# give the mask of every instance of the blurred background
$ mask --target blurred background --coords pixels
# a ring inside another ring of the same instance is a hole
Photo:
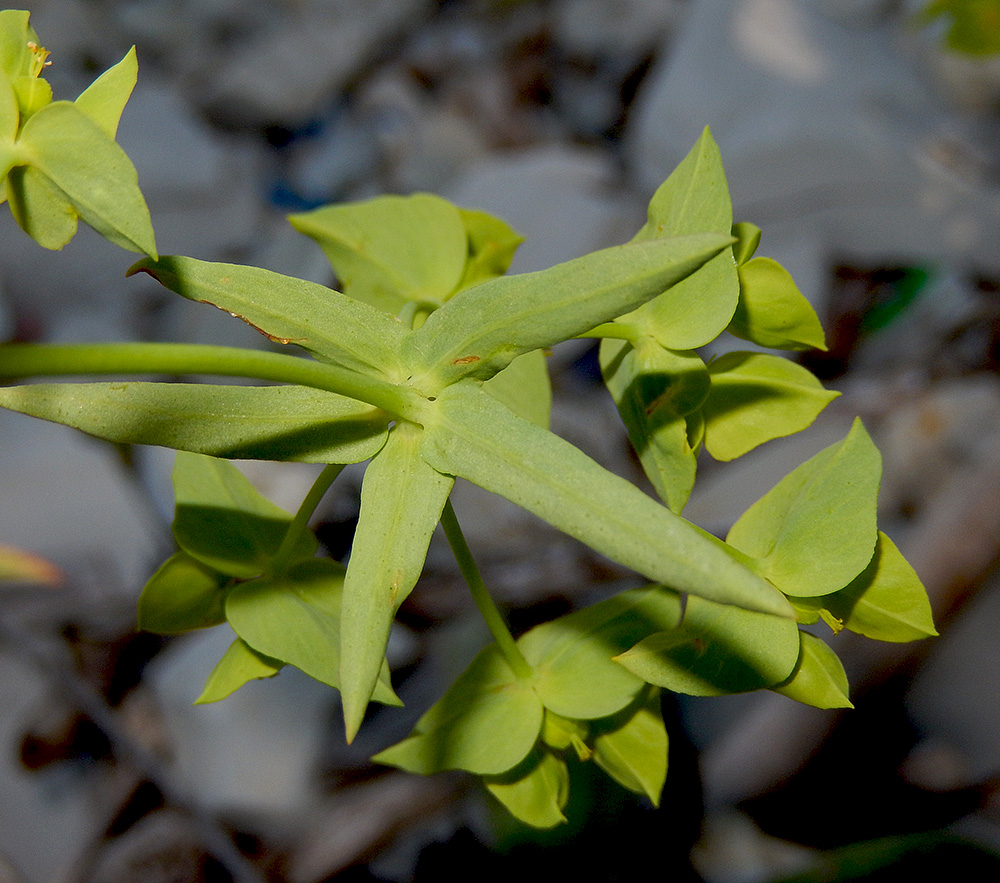
[[[802,437],[773,442],[727,467],[704,461],[687,517],[718,533],[793,466],[842,436],[859,413],[885,455],[880,520],[929,588],[942,637],[896,647],[838,636],[857,708],[845,713],[816,711],[771,693],[706,700],[664,698],[671,740],[670,774],[659,810],[582,771],[566,827],[542,835],[514,826],[469,778],[422,779],[368,764],[370,754],[398,739],[487,639],[443,545],[432,545],[423,581],[403,609],[389,649],[406,713],[373,713],[353,747],[344,746],[336,693],[288,669],[213,706],[191,706],[229,638],[222,629],[171,639],[135,632],[135,602],[146,579],[171,550],[170,451],[118,450],[58,426],[0,412],[0,544],[35,556],[0,555],[17,573],[0,588],[0,883],[437,880],[447,871],[478,879],[635,880],[640,874],[712,883],[913,879],[914,870],[995,881],[1000,867],[1000,586],[994,572],[1000,540],[1000,54],[1000,2],[940,3],[983,18],[949,37],[947,16],[918,27],[919,1],[848,0],[31,0],[32,22],[54,61],[46,74],[59,98],[73,98],[135,43],[141,72],[118,137],[138,168],[162,253],[255,264],[329,285],[330,269],[316,244],[293,232],[284,215],[330,202],[425,190],[501,216],[527,237],[512,270],[532,271],[629,238],[644,221],[646,200],[709,125],[722,150],[737,217],[764,228],[760,252],[785,264],[825,321],[830,350],[801,357],[840,396]],[[146,277],[124,279],[131,258],[84,228],[61,253],[42,252],[3,211],[0,224],[0,338],[25,341],[171,340],[265,346],[264,338],[227,315],[171,296]],[[455,503],[487,579],[518,631],[628,584],[629,575],[501,501],[461,486]],[[595,378],[592,348],[582,341],[553,353],[554,428],[610,468],[639,479],[614,407]],[[349,548],[361,472],[347,471],[321,509],[317,532],[335,558]],[[304,465],[240,464],[263,492],[294,510],[317,470]]]

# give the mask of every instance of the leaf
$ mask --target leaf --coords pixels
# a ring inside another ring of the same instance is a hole
[[[681,613],[679,597],[672,591],[656,585],[623,592],[603,601],[535,627],[518,639],[518,645],[535,674],[532,682],[545,707],[562,716],[575,719],[601,718],[616,713],[633,701],[645,683],[611,659],[623,652],[651,633],[665,630],[678,625]]]
[[[484,383],[483,388],[518,415],[545,429],[549,429],[552,398],[552,393],[546,358],[542,350],[536,350],[516,358],[504,369]]]
[[[622,341],[605,339],[601,344],[600,359],[603,376],[628,431],[629,437],[647,476],[662,499],[678,515],[683,509],[694,485],[696,470],[696,451],[689,442],[686,416],[699,408],[708,393],[710,382],[706,366],[697,355],[663,349],[655,340],[645,337],[630,345]]]
[[[458,208],[468,239],[468,252],[464,272],[456,290],[459,291],[483,281],[500,276],[507,272],[516,250],[525,239],[502,220],[482,211]]]
[[[813,599],[791,599],[795,602],[812,601],[842,621],[845,628],[873,639],[891,642],[907,642],[937,635],[927,594],[915,572],[889,538],[880,530],[873,559],[861,574],[842,590],[829,595]]]
[[[739,266],[740,297],[738,305],[727,330],[737,337],[774,349],[793,350],[826,349],[824,333],[818,317],[809,301],[802,295],[788,271],[772,259],[758,256]]]
[[[789,616],[794,613],[782,595],[729,554],[722,543],[663,507],[626,480],[607,471],[566,441],[520,418],[471,382],[452,385],[437,399],[433,421],[428,423],[423,452],[427,462],[441,473],[463,477],[514,502],[611,559],[667,586],[729,603]]]
[[[0,10],[0,71],[10,79],[30,72],[30,64],[32,53],[28,46],[29,42],[39,43],[37,34],[29,23],[29,12],[24,10],[10,10]]]
[[[227,461],[192,453],[178,452],[172,472],[176,504],[173,532],[181,549],[205,565],[222,573],[244,579],[255,577],[264,571],[281,544],[292,516],[259,494],[237,468]],[[312,534],[303,533],[296,546],[294,557],[303,558],[313,555],[318,547]]]
[[[491,645],[478,654],[470,665],[441,698],[420,719],[407,739],[375,755],[372,760],[412,772],[427,775],[450,769],[459,769],[482,775],[505,773],[524,760],[538,739],[542,724],[543,708],[538,696],[527,682],[517,678],[495,644]]]
[[[152,444],[225,458],[278,460],[319,463],[358,463],[376,454],[386,439],[389,416],[371,406],[331,393],[299,386],[256,387],[183,383],[112,382],[108,383],[40,384],[0,388],[0,404],[6,408],[60,423],[117,443]]]
[[[211,304],[248,323],[273,341],[301,346],[322,360],[373,376],[395,378],[400,370],[399,348],[406,331],[402,323],[372,307],[324,286],[254,267],[203,261],[177,256],[166,256],[158,261],[141,260],[128,270],[128,276],[140,272],[148,273],[168,289],[190,300]]]
[[[824,709],[854,707],[848,698],[849,686],[847,676],[839,659],[834,652],[825,642],[809,633],[800,631],[801,647],[800,656],[795,668],[787,681],[771,688],[775,692],[805,704]]]
[[[483,380],[493,376],[520,354],[552,345],[584,333],[631,310],[688,275],[732,243],[731,236],[709,233],[616,246],[601,250],[539,272],[501,277],[466,290],[430,315],[425,323],[404,340],[402,351],[419,386],[429,395],[465,376]]]
[[[7,194],[12,214],[20,227],[39,244],[48,249],[58,250],[65,246],[78,231],[78,214],[66,196],[39,170],[29,166],[20,166],[13,169],[8,176]]]
[[[628,790],[647,796],[654,806],[658,806],[666,778],[668,759],[668,737],[660,708],[659,690],[653,690],[645,700],[635,708],[602,721],[592,723],[593,761],[612,778]]]
[[[484,782],[488,790],[515,818],[535,828],[548,829],[566,822],[564,811],[569,795],[569,772],[565,761],[553,752],[539,748],[514,770],[502,776],[484,778]]]
[[[172,556],[153,574],[139,597],[137,624],[139,629],[160,634],[176,634],[217,625],[225,620],[223,604],[227,585],[232,581],[229,576],[207,567],[182,550]]]
[[[225,604],[225,615],[233,629],[252,649],[271,658],[291,664],[315,679],[334,687],[340,687],[340,658],[341,610],[344,576],[344,567],[331,559],[313,558],[299,562],[280,574],[236,584],[228,593]],[[385,704],[402,705],[389,686],[388,669],[383,658],[377,675],[373,698]]]
[[[122,112],[136,84],[138,69],[135,47],[133,46],[120,62],[110,68],[99,77],[77,98],[75,105],[89,117],[112,139],[116,136],[117,130]]]
[[[42,108],[23,125],[18,141],[19,155],[23,161],[38,168],[64,193],[82,218],[100,234],[121,247],[155,256],[156,248],[149,212],[139,186],[135,168],[124,152],[102,128],[71,102],[55,101]]]
[[[798,627],[792,620],[717,603],[693,595],[687,599],[683,621],[677,628],[651,635],[617,658],[620,664],[649,683],[680,693],[699,696],[713,696],[750,691],[776,684],[786,679],[796,664],[799,653]]]
[[[20,116],[17,98],[12,84],[6,74],[0,68],[0,174],[0,179],[4,178],[15,161],[14,142],[20,123]],[[0,51],[0,64],[3,60],[3,55]],[[6,195],[0,192],[0,196]]]
[[[462,216],[454,205],[433,194],[419,193],[408,196],[384,195],[366,201],[326,206],[309,212],[288,216],[292,227],[318,242],[331,263],[344,293],[392,315],[409,301],[442,304],[458,285],[466,265],[468,242]]]
[[[647,222],[632,241],[642,241],[689,234],[711,232],[730,235],[732,227],[731,200],[718,148],[707,127],[690,152],[655,193],[649,204]],[[693,349],[711,341],[726,327],[737,305],[739,286],[732,250],[727,249],[707,263],[689,278],[679,282],[640,310],[641,323],[664,347],[679,350]]]
[[[731,234],[739,240],[733,247],[734,257],[739,267],[751,259],[758,248],[762,232],[760,228],[754,224],[747,222],[733,223]]]
[[[210,674],[202,692],[196,700],[194,704],[204,704],[218,701],[227,697],[251,680],[275,677],[285,664],[279,660],[270,658],[256,651],[240,638],[236,638]]]
[[[368,700],[377,678],[395,612],[413,588],[422,571],[429,542],[455,480],[430,468],[422,457],[423,431],[412,424],[399,422],[393,428],[385,445],[367,468],[362,485],[360,515],[351,551],[345,585],[342,632],[343,656],[341,675],[343,704],[348,740],[352,740],[361,724]]]
[[[703,407],[705,422],[705,447],[715,459],[725,461],[735,459],[767,441],[799,432],[809,426],[819,414],[840,393],[825,390],[817,378],[806,369],[782,357],[748,352],[729,352],[708,364],[711,386]]]
[[[871,561],[877,537],[876,510],[882,458],[858,419],[845,439],[823,450],[788,474],[740,517],[728,535],[726,542],[758,561],[758,571],[786,594],[807,597],[830,594],[851,582]]]

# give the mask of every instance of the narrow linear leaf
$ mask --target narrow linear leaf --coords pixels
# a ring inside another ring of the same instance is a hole
[[[730,352],[712,361],[708,366],[711,384],[703,409],[705,424],[705,447],[715,459],[725,461],[733,460],[767,441],[796,433],[808,427],[822,411],[840,393],[825,390],[819,380],[805,368],[781,357],[750,352]]]
[[[42,108],[24,124],[18,142],[19,151],[25,162],[38,168],[66,195],[82,218],[103,236],[121,247],[155,256],[156,246],[148,209],[139,187],[135,168],[124,152],[106,132],[85,113],[71,102],[55,101]]]
[[[113,442],[156,445],[226,458],[276,460],[321,463],[356,463],[373,456],[385,442],[389,416],[370,406],[335,394],[298,386],[256,387],[178,383],[113,383],[35,384],[0,389],[0,406],[63,424]]]
[[[539,272],[497,278],[468,289],[436,311],[403,342],[403,354],[416,378],[423,378],[429,395],[465,376],[485,380],[494,375],[520,354],[552,345],[585,332],[630,311],[682,279],[732,243],[729,234],[702,234],[623,245],[604,249]]]
[[[514,502],[611,559],[673,589],[784,616],[793,616],[792,608],[779,592],[728,554],[722,544],[662,506],[627,481],[601,467],[571,444],[515,415],[471,382],[451,385],[438,399],[434,424],[429,426],[423,453],[428,463],[440,472],[463,477]]]
[[[566,718],[589,719],[608,717],[626,707],[645,686],[643,681],[613,661],[613,657],[625,651],[650,634],[675,627],[681,619],[681,606],[678,594],[661,586],[653,585],[620,593],[606,600],[537,626],[520,637],[518,645],[535,674],[532,682],[545,707]]]
[[[399,348],[406,331],[402,323],[373,307],[324,286],[255,267],[204,261],[178,256],[166,256],[158,260],[141,260],[128,270],[128,276],[144,271],[170,290],[193,301],[211,304],[245,321],[273,341],[284,344],[295,344],[311,352],[319,359],[373,376],[395,379],[401,370]]]
[[[787,594],[806,597],[831,594],[851,582],[871,561],[877,537],[876,512],[882,458],[858,419],[844,440],[824,449],[791,472],[741,516],[730,531],[726,542],[758,561],[760,570],[771,582]]]
[[[540,735],[544,709],[537,695],[528,683],[517,678],[496,646],[491,645],[481,651],[440,700],[423,715],[408,738],[374,756],[373,760],[425,775],[451,769],[459,769],[478,774],[498,774],[506,772],[524,760]]]
[[[635,708],[603,721],[597,721],[592,725],[594,762],[612,778],[628,790],[647,796],[654,806],[658,806],[666,778],[668,761],[668,736],[660,708],[659,690],[651,690],[649,697]]]
[[[283,541],[292,516],[262,496],[233,464],[225,460],[182,451],[177,454],[172,475],[176,504],[173,532],[180,548],[205,565],[222,573],[244,579],[255,577],[264,571]],[[317,543],[311,533],[303,533],[296,543],[293,558],[306,558],[316,553]]]
[[[727,330],[735,336],[774,349],[791,350],[826,349],[824,333],[819,319],[810,303],[801,293],[787,270],[774,260],[766,257],[755,257],[742,264],[738,269],[740,290],[739,303]]]
[[[222,700],[251,680],[271,678],[278,674],[284,665],[282,661],[268,657],[256,651],[238,637],[231,645],[210,674],[202,692],[196,700],[194,704],[205,704]]]
[[[442,304],[458,285],[466,266],[468,243],[465,226],[458,208],[438,195],[419,193],[407,196],[383,195],[365,201],[325,206],[305,213],[290,215],[288,220],[295,229],[313,239],[320,245],[331,264],[344,294],[394,316],[409,300]]]
[[[231,580],[229,576],[207,567],[181,550],[172,556],[152,575],[141,593],[138,604],[137,624],[139,629],[160,634],[174,634],[217,625],[225,621],[224,608],[225,589]]]
[[[683,620],[676,629],[651,635],[616,659],[620,664],[649,683],[680,693],[699,696],[713,696],[750,691],[776,684],[786,679],[794,668],[799,655],[798,629],[795,622],[789,619],[742,609],[692,596],[687,601]]]
[[[538,748],[516,769],[502,776],[483,778],[489,792],[517,819],[537,829],[549,829],[567,821],[563,811],[569,797],[569,771],[565,761],[553,752]]]
[[[842,708],[853,708],[849,698],[849,683],[841,662],[832,649],[823,641],[807,632],[800,632],[801,644],[800,657],[788,681],[770,688],[775,692],[802,703],[823,709]]]
[[[429,467],[423,460],[423,432],[418,426],[402,422],[395,425],[385,445],[367,468],[362,485],[360,514],[348,566],[344,592],[342,634],[343,656],[341,671],[342,694],[348,739],[353,739],[363,719],[367,703],[377,679],[395,612],[414,586],[422,571],[430,538],[438,522],[454,480]]]
[[[313,558],[300,562],[278,575],[260,578],[237,584],[228,593],[225,604],[225,615],[236,634],[257,652],[292,665],[319,681],[340,688],[340,641],[344,567],[331,559]],[[402,705],[389,686],[388,670],[383,657],[377,671],[373,699],[386,704]]]

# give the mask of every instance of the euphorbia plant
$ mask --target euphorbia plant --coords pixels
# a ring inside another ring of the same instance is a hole
[[[370,700],[398,705],[384,651],[394,615],[419,578],[431,535],[439,522],[494,639],[418,723],[410,737],[375,758],[421,774],[457,768],[475,773],[518,818],[542,828],[559,823],[568,793],[567,751],[595,762],[622,785],[657,802],[666,775],[667,737],[658,704],[662,689],[701,696],[768,688],[825,709],[850,705],[844,671],[830,646],[799,626],[822,620],[881,640],[908,641],[934,633],[926,596],[916,576],[876,524],[880,456],[859,422],[845,439],[796,468],[739,518],[724,542],[683,518],[701,448],[719,460],[733,459],[767,440],[805,429],[832,397],[808,371],[785,358],[760,352],[733,352],[705,363],[696,351],[726,331],[764,348],[798,350],[824,345],[813,309],[777,262],[753,256],[761,234],[752,224],[734,224],[719,152],[707,131],[650,201],[647,220],[632,240],[536,273],[504,276],[520,238],[503,221],[426,194],[387,196],[292,216],[291,223],[325,249],[342,291],[251,267],[155,255],[150,222],[130,168],[114,152],[108,126],[72,104],[21,98],[43,55],[24,11],[0,13],[6,195],[26,231],[50,248],[69,238],[42,209],[78,215],[114,241],[147,253],[128,273],[146,273],[183,297],[215,306],[250,324],[291,353],[184,344],[7,345],[0,348],[0,375],[206,375],[257,379],[269,385],[159,382],[34,383],[0,389],[0,405],[114,441],[175,447],[176,551],[151,578],[139,600],[139,627],[168,634],[229,623],[237,637],[209,677],[200,701],[219,700],[251,679],[275,675],[287,663],[340,690],[348,739],[357,733]],[[448,497],[459,477],[501,495],[651,581],[513,637],[486,589]],[[661,503],[550,432],[546,349],[574,337],[601,338],[601,367],[632,442]],[[345,464],[365,462],[360,515],[347,566],[320,556],[307,521]],[[257,458],[325,464],[294,516],[260,497],[229,458]],[[72,159],[82,143],[34,122],[58,113],[102,147],[93,175]],[[134,79],[115,69],[111,75],[115,122]],[[120,195],[125,215],[103,215],[92,207]]]

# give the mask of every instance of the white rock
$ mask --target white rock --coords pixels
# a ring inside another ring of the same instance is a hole
[[[315,788],[315,766],[320,746],[327,735],[337,693],[289,666],[275,679],[252,681],[219,703],[193,705],[214,665],[235,638],[227,625],[177,638],[147,669],[145,678],[163,712],[169,736],[175,749],[172,765],[173,773],[204,809],[222,814],[235,813],[258,821],[294,825],[296,814],[304,811]]]
[[[794,224],[800,235],[809,231],[828,254],[868,261],[946,258],[970,262],[994,272],[1000,265],[1000,251],[996,247],[1000,215],[997,194],[936,158],[949,118],[948,111],[913,72],[889,28],[857,29],[817,15],[805,0],[742,0],[733,4],[694,3],[684,27],[661,66],[651,74],[641,90],[628,145],[638,179],[645,188],[656,186],[693,144],[707,123],[721,147],[738,218],[759,222],[767,236],[770,223]]]
[[[605,57],[622,56],[639,59],[648,54],[682,16],[685,4],[676,0],[622,0],[610,4],[602,0],[556,0],[552,8],[552,25],[554,38],[565,51],[585,57]]]
[[[614,170],[607,156],[594,150],[560,145],[551,145],[505,153],[495,153],[476,163],[444,190],[446,196],[464,207],[484,210],[502,218],[527,239],[516,254],[512,268],[515,273],[539,270],[621,241],[618,235],[622,225],[623,201],[616,191],[618,185]],[[643,214],[635,214],[633,233],[645,220]]]
[[[128,482],[110,446],[92,440],[71,429],[7,411],[0,411],[0,485],[3,489],[3,504],[0,508],[0,535],[4,542],[30,550],[51,560],[83,584],[98,583],[101,594],[133,598],[150,574],[150,562],[156,558],[161,537],[135,487]]]
[[[245,125],[254,123],[298,125],[322,109],[369,61],[385,51],[428,12],[428,0],[369,0],[361,13],[353,0],[314,0],[289,6],[287,13],[271,26],[264,28],[219,60],[217,71],[204,84],[203,101],[217,114]]]

